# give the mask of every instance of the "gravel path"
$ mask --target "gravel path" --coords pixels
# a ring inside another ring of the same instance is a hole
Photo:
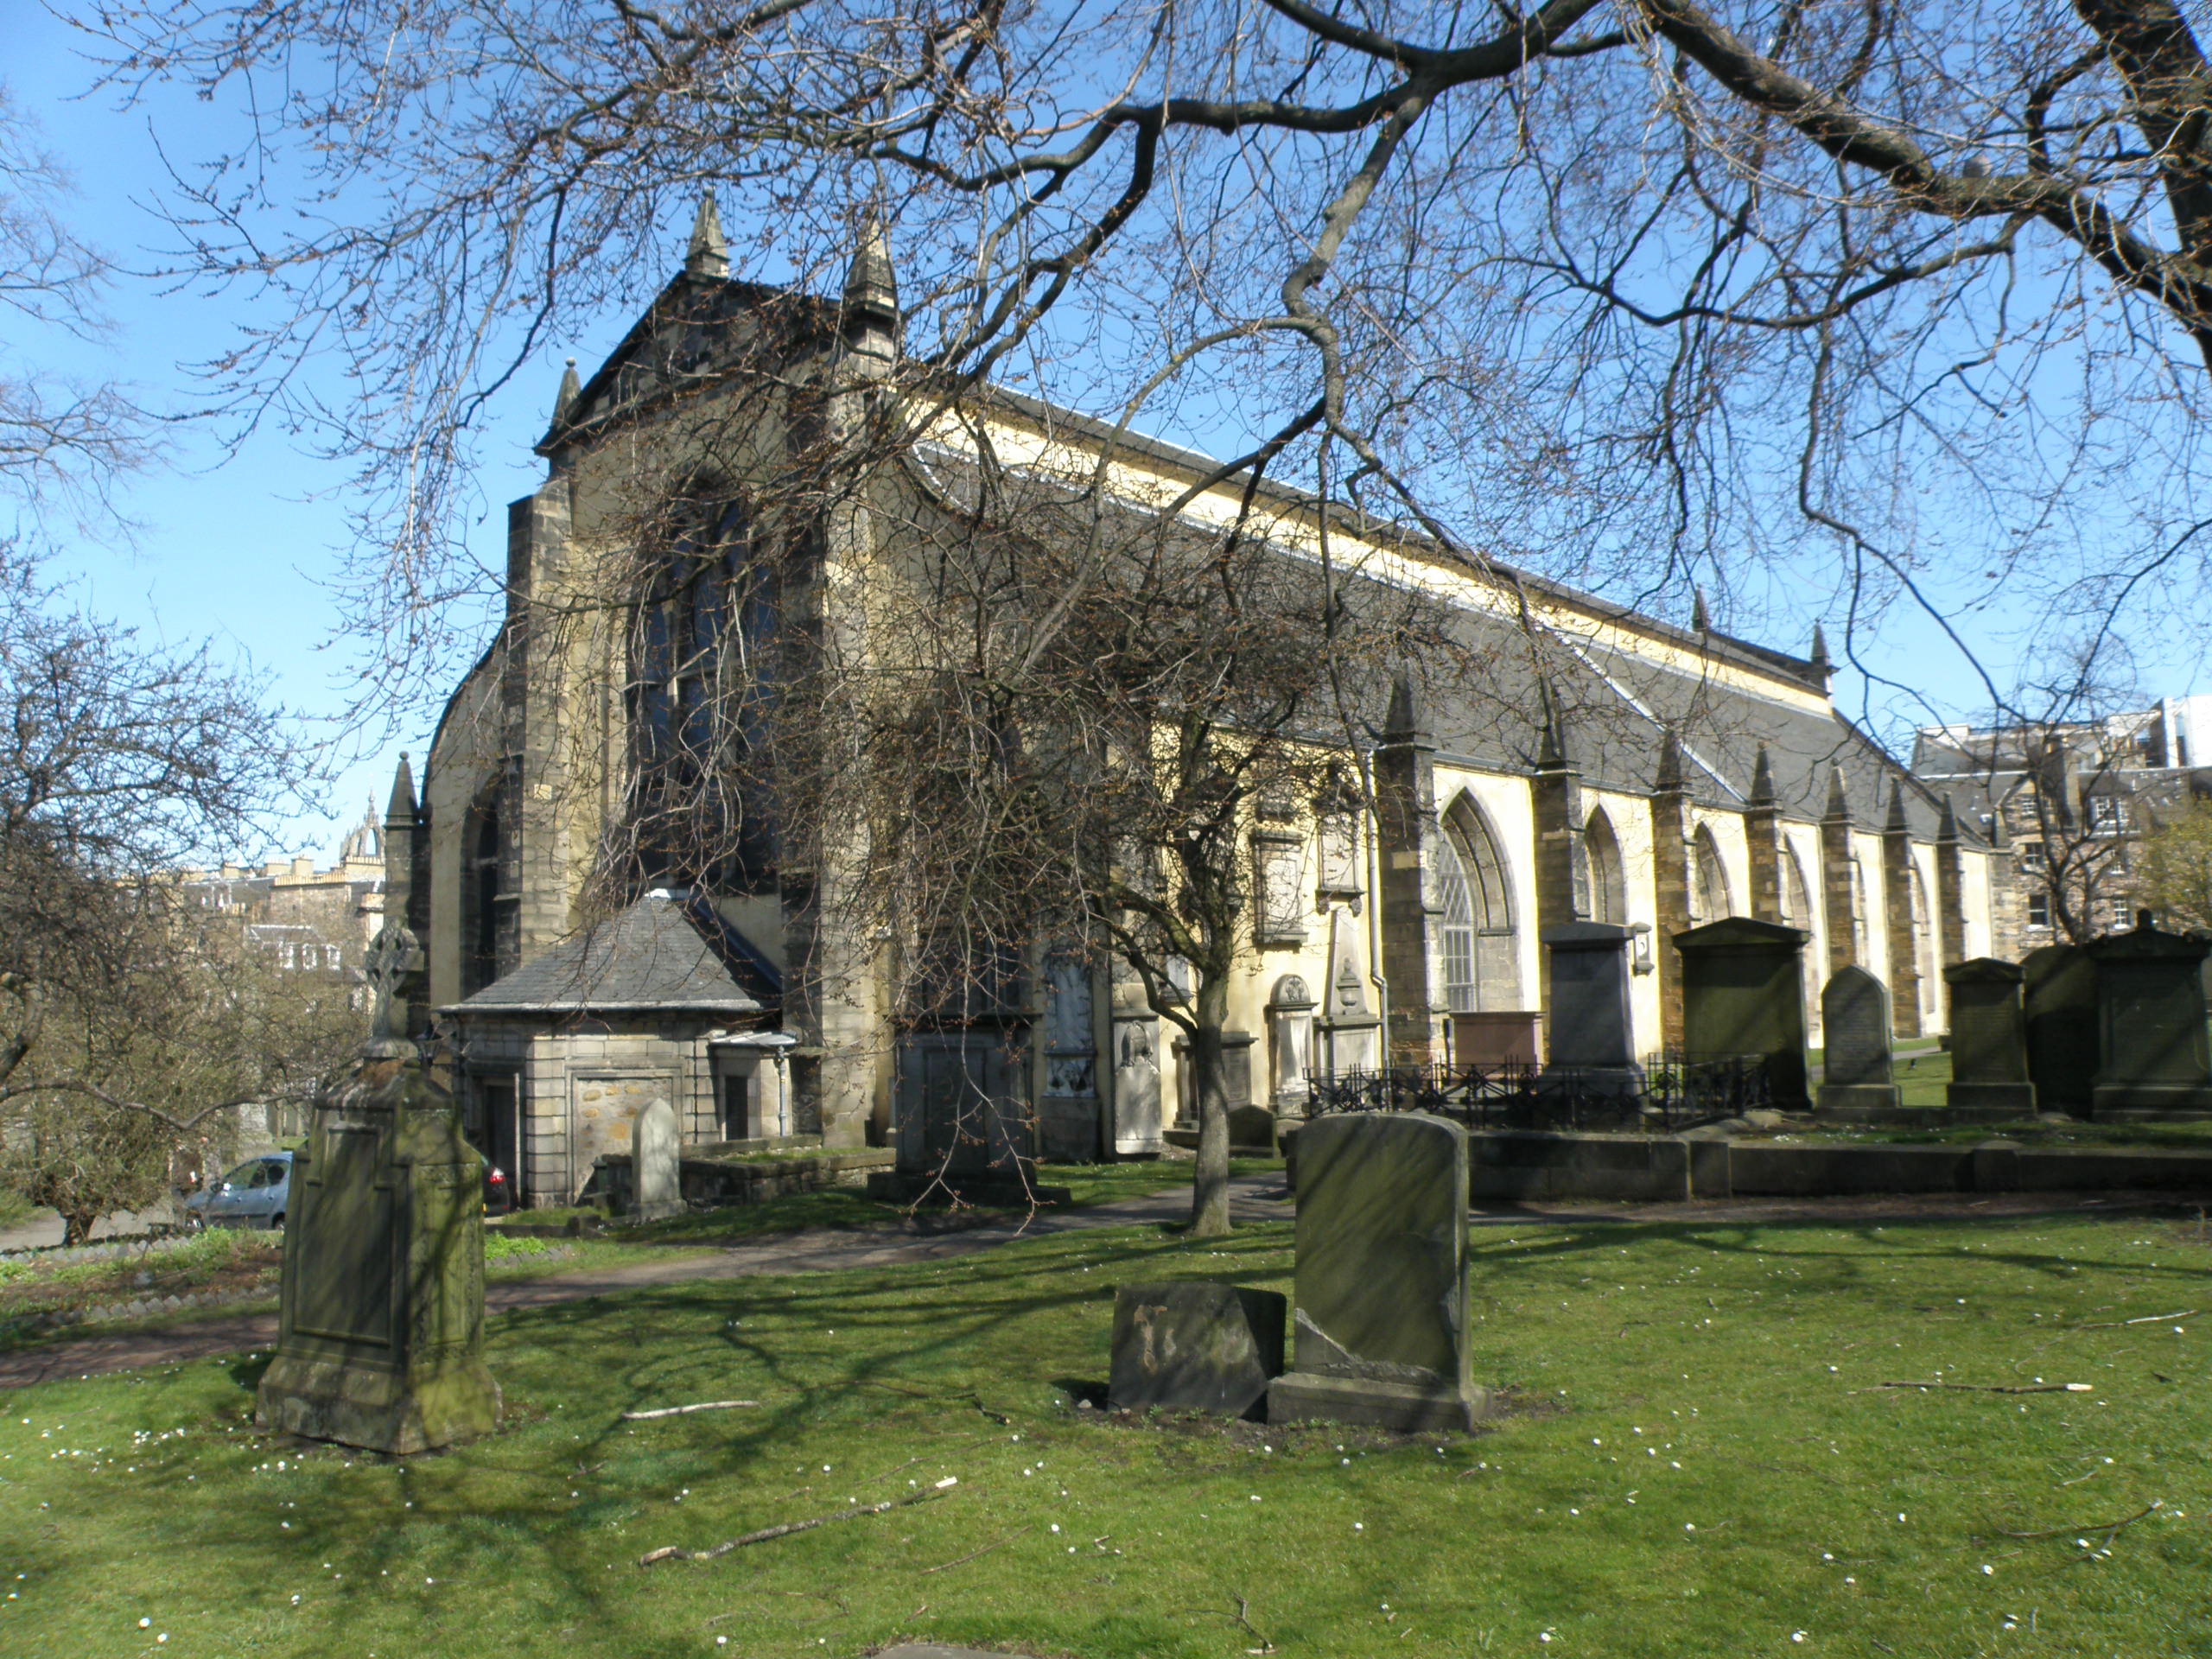
[[[696,1253],[672,1250],[671,1259],[490,1285],[486,1296],[487,1315],[621,1294],[662,1285],[711,1280],[896,1265],[968,1255],[1020,1240],[1100,1228],[1184,1220],[1190,1211],[1186,1187],[1157,1195],[952,1231],[825,1230],[775,1236]],[[200,1319],[49,1344],[0,1354],[0,1389],[210,1357],[273,1345],[279,1332],[275,1314]],[[1239,1177],[1232,1180],[1232,1216],[1241,1222],[1288,1218],[1294,1213],[1277,1177]]]

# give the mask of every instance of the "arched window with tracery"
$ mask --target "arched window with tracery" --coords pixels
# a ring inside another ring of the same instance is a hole
[[[1600,923],[1625,925],[1628,920],[1623,857],[1617,835],[1605,811],[1601,807],[1592,811],[1584,833],[1591,918]]]
[[[1695,908],[1693,920],[1701,925],[1734,914],[1732,897],[1719,848],[1709,825],[1699,824],[1693,839],[1693,899]]]
[[[644,882],[726,882],[765,860],[766,823],[756,803],[750,761],[761,746],[773,678],[772,652],[776,601],[770,571],[755,556],[744,510],[734,501],[689,510],[683,524],[645,569],[635,607],[628,704],[634,772],[632,819],[638,873]]]
[[[1489,824],[1470,797],[1462,795],[1445,815],[1436,866],[1445,1005],[1454,1013],[1520,1008],[1517,942],[1507,865]]]

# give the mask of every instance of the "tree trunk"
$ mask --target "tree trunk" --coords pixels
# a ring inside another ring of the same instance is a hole
[[[1192,1035],[1190,1058],[1194,1070],[1199,1135],[1194,1173],[1191,1234],[1195,1236],[1224,1236],[1230,1231],[1229,1196],[1230,1137],[1223,1037],[1227,1008],[1227,975],[1205,974],[1196,991],[1195,1028]]]
[[[88,1243],[98,1219],[97,1212],[63,1211],[61,1214],[65,1225],[64,1248]]]

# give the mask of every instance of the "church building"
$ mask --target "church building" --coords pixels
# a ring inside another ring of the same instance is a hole
[[[474,1134],[536,1204],[569,1202],[648,1100],[670,1100],[687,1145],[818,1136],[827,1145],[891,1144],[924,1133],[944,1036],[900,1016],[881,936],[838,936],[835,885],[860,878],[836,846],[678,869],[638,827],[662,757],[696,721],[743,718],[695,696],[700,664],[734,651],[864,651],[871,606],[901,574],[901,542],[947,508],[932,492],[988,450],[995,465],[1086,472],[1127,512],[1171,503],[1198,526],[1258,511],[1284,557],[1302,557],[1319,532],[1314,500],[1273,480],[1211,477],[1216,461],[1007,391],[944,397],[901,375],[898,285],[880,238],[857,247],[842,294],[822,297],[732,280],[710,201],[679,270],[602,365],[565,378],[544,439],[545,483],[509,508],[506,619],[448,702],[418,776],[404,759],[385,817],[386,916],[405,918],[428,954],[416,1021],[448,1035]],[[1331,522],[1337,557],[1446,606],[1469,639],[1500,642],[1480,694],[1403,685],[1364,754],[1373,789],[1253,822],[1249,942],[1230,992],[1230,1104],[1242,1114],[1299,1115],[1313,1079],[1357,1070],[1543,1054],[1547,928],[1596,920],[1630,929],[1635,1040],[1649,1053],[1681,1042],[1681,973],[1672,936],[1731,915],[1805,929],[1809,1028],[1817,1033],[1819,981],[1856,963],[1887,983],[1899,1038],[1944,1029],[1943,966],[1992,951],[1992,853],[1982,835],[1836,710],[1819,631],[1803,658],[1724,635],[1699,612],[1681,627],[1518,572],[1470,565],[1402,529]],[[1008,1104],[1025,1151],[1055,1160],[1150,1155],[1192,1109],[1177,1033],[1114,962],[1044,953],[1032,965],[976,1087]],[[914,438],[903,454],[869,456],[806,529],[807,574],[765,600],[747,562],[771,531],[757,492],[889,399]],[[645,497],[677,477],[690,501],[720,491],[728,512],[672,537],[675,563],[638,558]],[[1541,634],[1542,671],[1513,643]]]

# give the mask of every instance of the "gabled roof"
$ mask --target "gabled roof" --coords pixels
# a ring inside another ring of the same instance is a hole
[[[683,1012],[731,1015],[766,1012],[780,989],[766,963],[704,906],[664,895],[650,895],[485,988],[448,1011],[467,1014]]]

